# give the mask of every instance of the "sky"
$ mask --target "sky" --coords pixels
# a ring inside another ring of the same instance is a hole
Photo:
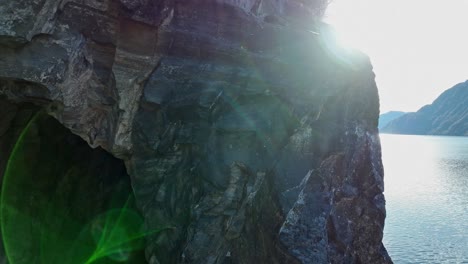
[[[468,79],[468,0],[333,0],[329,7],[325,16],[325,22],[334,26],[342,45],[363,51],[370,57],[373,65],[380,96],[380,109],[381,113],[393,110],[409,112],[416,111],[424,105],[432,103],[441,93],[455,85]]]

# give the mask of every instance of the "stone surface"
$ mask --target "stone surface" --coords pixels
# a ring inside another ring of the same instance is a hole
[[[379,110],[377,90],[369,59],[360,53],[343,49],[335,43],[332,30],[317,18],[323,11],[323,1],[268,1],[228,0],[178,1],[121,0],[51,1],[44,0],[28,6],[22,0],[2,7],[0,14],[10,12],[12,17],[0,31],[0,92],[12,102],[32,102],[44,108],[66,127],[95,147],[100,146],[125,161],[137,202],[148,231],[164,228],[163,232],[147,236],[146,259],[151,263],[392,263],[382,244],[386,202],[383,197],[383,173],[377,127]]]
[[[394,120],[381,130],[385,133],[405,134],[426,135],[441,135],[464,136],[468,136],[468,81],[456,85],[442,93],[432,104],[424,106],[416,112],[412,113],[408,113]]]

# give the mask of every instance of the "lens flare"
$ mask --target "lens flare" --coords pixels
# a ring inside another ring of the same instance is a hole
[[[90,169],[91,164],[101,163],[94,157],[81,158],[81,151],[89,147],[75,148],[66,145],[70,133],[45,113],[39,112],[26,125],[15,144],[7,163],[3,181],[0,205],[2,239],[9,264],[38,263],[56,264],[135,263],[141,263],[141,258],[136,260],[136,252],[142,252],[144,245],[144,238],[165,229],[145,231],[143,218],[135,209],[131,187],[123,187],[121,178],[112,176],[98,177],[105,173]],[[115,171],[111,168],[106,173],[111,174]],[[49,132],[58,129],[56,135]],[[76,161],[85,160],[77,165]],[[98,191],[107,192],[101,195]]]

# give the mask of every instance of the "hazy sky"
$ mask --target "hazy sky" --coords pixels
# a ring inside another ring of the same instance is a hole
[[[468,79],[468,0],[333,0],[328,9],[325,20],[334,26],[338,32],[341,42],[363,51],[371,57],[379,90],[382,113],[390,110],[415,111],[424,105],[431,103],[440,93],[458,83]]]

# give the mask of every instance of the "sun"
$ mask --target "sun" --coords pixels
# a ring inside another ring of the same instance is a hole
[[[466,71],[468,67],[468,36],[465,32],[468,19],[466,12],[468,8],[468,1],[464,0],[437,1],[432,0],[333,0],[329,6],[324,18],[324,22],[330,24],[336,31],[336,37],[342,46],[362,51],[369,56],[373,65],[380,96],[381,111],[399,110],[408,112],[415,111],[424,105],[429,104],[445,89],[468,78]]]
[[[343,46],[345,46],[363,51],[367,53],[372,46],[372,43],[378,40],[380,32],[390,29],[385,23],[390,20],[389,17],[382,17],[382,13],[391,16],[391,10],[384,1],[356,0],[351,1],[345,0],[334,0],[330,5],[325,16],[325,22],[331,24],[335,29],[337,33],[337,38]]]

